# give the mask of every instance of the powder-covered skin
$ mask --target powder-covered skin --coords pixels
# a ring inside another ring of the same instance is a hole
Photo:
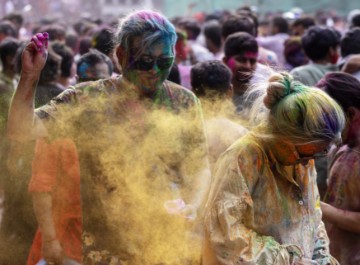
[[[334,148],[330,155],[328,187],[324,200],[325,202],[330,204],[337,208],[351,211],[360,212],[360,152],[355,151],[346,145],[345,145],[338,149]],[[329,223],[327,225],[328,233],[331,243],[330,245],[331,253],[339,260],[340,264],[359,264],[360,260],[360,236],[354,232],[349,232]]]

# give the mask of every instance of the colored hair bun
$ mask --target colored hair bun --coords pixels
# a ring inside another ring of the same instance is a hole
[[[284,98],[290,94],[294,91],[293,86],[293,80],[292,76],[287,73],[283,72],[285,73],[276,73],[271,76],[268,81],[267,92],[266,97],[265,95],[264,102],[265,106],[269,109],[271,109]]]

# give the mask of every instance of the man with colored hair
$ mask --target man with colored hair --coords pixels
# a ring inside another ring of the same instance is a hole
[[[83,229],[83,264],[200,264],[199,241],[194,233],[189,233],[193,226],[186,220],[194,220],[194,225],[198,223],[196,216],[201,216],[210,176],[207,158],[201,108],[194,94],[182,87],[166,80],[174,60],[174,48],[176,41],[175,28],[167,19],[158,13],[150,11],[138,11],[124,18],[118,29],[116,55],[124,75],[92,82],[85,82],[69,88],[45,106],[36,110],[35,125],[32,125],[34,111],[32,102],[37,80],[46,58],[46,34],[37,33],[23,53],[22,78],[12,104],[8,132],[13,141],[25,141],[33,137],[44,137],[49,140],[69,137],[75,141],[79,156],[81,179],[81,197]],[[44,193],[43,200],[37,199],[37,209],[42,209],[42,218],[51,218],[51,195]],[[44,256],[47,262],[60,262],[65,258],[58,246],[54,251],[50,249]],[[44,241],[51,242],[58,240],[56,230],[50,224],[41,231]],[[23,134],[33,128],[33,135]]]

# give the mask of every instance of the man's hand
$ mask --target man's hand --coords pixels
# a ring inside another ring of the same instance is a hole
[[[26,46],[22,54],[22,76],[32,76],[39,77],[40,73],[45,65],[48,53],[47,49],[48,47],[48,43],[49,37],[48,33],[44,32],[45,33],[38,33],[32,37],[30,42]]]

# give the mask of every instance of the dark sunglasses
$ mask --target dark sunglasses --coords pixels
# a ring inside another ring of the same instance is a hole
[[[310,160],[320,158],[326,157],[328,155],[329,149],[326,149],[321,152],[317,153],[316,153],[311,156],[306,157],[302,157],[296,161],[297,163]]]
[[[142,58],[133,62],[132,64],[132,68],[137,70],[144,71],[148,71],[154,68],[155,63],[160,70],[164,70],[169,69],[172,65],[174,61],[174,57],[160,57],[155,59],[150,57],[145,57],[147,58]]]

